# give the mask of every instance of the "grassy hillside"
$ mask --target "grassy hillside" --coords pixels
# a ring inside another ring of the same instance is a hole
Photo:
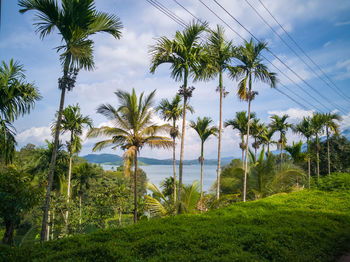
[[[350,192],[326,192],[305,190],[289,194],[277,195],[261,200],[248,203],[239,203],[229,207],[216,210],[200,215],[186,215],[149,221],[142,221],[136,225],[125,228],[102,231],[88,235],[74,237],[50,242],[30,248],[14,249],[2,248],[2,258],[8,261],[332,261],[350,246]]]

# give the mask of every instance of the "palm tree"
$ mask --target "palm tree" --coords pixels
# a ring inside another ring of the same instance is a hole
[[[321,113],[318,113],[314,114],[311,120],[311,126],[313,135],[315,135],[316,141],[316,159],[317,171],[318,181],[319,179],[320,174],[319,159],[319,152],[321,148],[319,142],[319,136],[322,135],[325,124],[325,118],[323,114]]]
[[[173,142],[167,137],[156,135],[157,133],[169,130],[169,125],[157,125],[152,122],[152,108],[155,91],[145,97],[143,92],[138,99],[134,88],[131,94],[121,90],[115,92],[120,104],[117,109],[109,104],[103,104],[98,107],[97,112],[105,116],[114,123],[114,127],[105,126],[98,128],[94,128],[89,131],[88,137],[92,138],[101,136],[110,137],[110,138],[99,142],[94,145],[93,152],[112,145],[115,148],[119,147],[127,152],[123,153],[125,158],[132,156],[134,160],[134,222],[137,223],[137,188],[138,154],[141,148],[145,146],[148,146],[152,148],[169,148],[173,146]]]
[[[74,195],[78,196],[79,198],[79,225],[81,225],[82,217],[82,198],[86,191],[90,188],[90,184],[92,179],[97,179],[98,175],[98,173],[94,165],[84,162],[73,168],[72,177],[73,189]]]
[[[295,164],[302,164],[306,159],[306,154],[302,152],[302,147],[303,143],[304,142],[300,141],[297,143],[293,142],[293,144],[291,145],[286,145],[285,150],[289,153]]]
[[[271,128],[268,128],[270,127],[264,125],[258,137],[258,143],[262,144],[267,146],[267,156],[270,152],[270,145],[276,143],[276,142],[272,140],[272,138],[275,132],[276,131]]]
[[[330,154],[329,135],[329,131],[333,132],[335,134],[339,134],[339,124],[335,121],[340,121],[341,119],[340,115],[336,113],[325,113],[324,116],[324,123],[326,127],[327,146],[327,150],[328,166],[328,174],[330,174],[331,167],[330,164]]]
[[[208,126],[212,123],[212,119],[208,117],[204,117],[202,118],[198,117],[196,122],[192,121],[191,121],[190,125],[197,133],[200,138],[201,142],[201,154],[200,158],[201,166],[201,200],[203,197],[203,174],[204,148],[204,144],[207,139],[212,135],[217,135],[218,131],[217,127],[211,126],[213,127]]]
[[[57,29],[61,37],[62,44],[56,48],[60,55],[60,59],[63,69],[63,76],[59,80],[59,88],[61,91],[61,95],[55,131],[54,148],[51,162],[45,202],[41,236],[41,241],[44,241],[46,237],[46,227],[50,202],[50,195],[56,156],[56,152],[59,138],[62,115],[66,90],[70,90],[74,87],[77,74],[79,69],[91,70],[94,68],[93,53],[93,42],[89,37],[100,32],[104,32],[109,34],[118,39],[121,37],[122,24],[117,16],[104,13],[96,10],[94,0],[62,0],[60,7],[56,1],[50,0],[19,0],[20,13],[24,13],[32,10],[36,12],[36,21],[34,25],[36,26],[41,38],[43,38],[50,34],[55,29]]]
[[[92,120],[87,116],[83,116],[80,112],[80,108],[78,104],[74,106],[70,105],[63,110],[62,115],[63,116],[61,124],[61,133],[70,132],[70,141],[66,144],[68,144],[69,158],[68,183],[67,190],[67,205],[69,205],[70,198],[71,178],[72,164],[73,154],[79,152],[81,148],[81,140],[80,136],[82,135],[84,125],[88,126],[88,127],[92,128]],[[65,219],[66,225],[68,224],[68,216],[69,212],[67,207]]]
[[[225,121],[224,124],[225,129],[226,127],[231,126],[235,131],[235,129],[239,131],[241,139],[241,143],[239,145],[242,151],[242,163],[244,166],[244,158],[245,144],[244,137],[247,133],[248,120],[247,113],[246,111],[239,111],[241,112],[236,112],[236,116],[234,119]],[[256,117],[255,113],[252,112],[250,117],[253,119]]]
[[[172,121],[172,127],[170,131],[170,135],[173,140],[173,173],[174,181],[178,181],[176,179],[176,160],[175,156],[176,150],[176,140],[179,136],[179,132],[178,127],[176,123],[183,115],[183,107],[182,109],[180,102],[181,102],[181,98],[177,93],[174,98],[171,101],[171,102],[167,99],[162,99],[160,103],[156,108],[156,111],[160,111],[160,113],[165,121]],[[176,183],[174,183],[173,193],[174,201],[175,203],[176,201]],[[186,106],[186,107],[188,111],[192,112],[193,114],[193,108],[189,105]]]
[[[23,66],[11,59],[8,65],[3,60],[0,66],[0,160],[3,159],[6,165],[11,162],[14,154],[16,142],[15,137],[16,131],[12,124],[19,116],[29,113],[32,108],[34,108],[35,101],[39,100],[41,97],[36,86],[25,81],[25,76]]]
[[[171,77],[175,79],[175,81],[183,81],[183,85],[179,88],[179,95],[183,97],[183,117],[181,139],[179,174],[179,188],[178,199],[181,199],[183,168],[184,145],[186,122],[186,109],[188,102],[188,100],[192,95],[194,87],[188,87],[188,78],[191,76],[196,76],[202,56],[203,47],[200,41],[200,36],[206,29],[207,23],[198,23],[192,22],[189,26],[185,28],[183,32],[177,31],[174,40],[171,40],[166,37],[162,37],[158,39],[156,44],[150,48],[150,53],[152,57],[150,72],[154,73],[157,67],[165,63],[169,63],[171,66]]]
[[[216,30],[209,30],[209,37],[208,41],[205,46],[206,57],[207,61],[204,65],[203,71],[199,76],[199,78],[207,79],[212,78],[219,77],[219,81],[218,90],[220,94],[219,113],[218,151],[217,174],[217,182],[218,180],[216,191],[216,198],[219,199],[220,193],[220,184],[221,162],[221,146],[222,124],[222,102],[224,95],[225,97],[223,82],[223,72],[232,68],[231,63],[234,57],[235,48],[232,41],[227,41],[225,37],[225,32],[223,27],[217,25]]]
[[[301,134],[306,138],[307,142],[307,149],[308,167],[308,186],[310,189],[311,177],[311,170],[310,151],[310,138],[311,138],[313,133],[311,123],[311,118],[309,117],[304,117],[302,121],[299,123],[293,128],[294,132],[300,133]]]
[[[239,47],[236,53],[236,57],[240,63],[230,70],[230,74],[232,78],[239,81],[238,88],[238,95],[241,100],[248,101],[248,114],[247,135],[246,144],[245,167],[244,178],[243,197],[243,201],[246,202],[246,196],[248,160],[248,153],[250,126],[250,120],[251,102],[255,97],[258,93],[253,90],[252,81],[260,81],[269,85],[275,89],[277,80],[275,73],[269,71],[267,67],[262,60],[261,54],[267,47],[267,43],[258,42],[260,43],[255,44],[251,38],[250,42],[245,41],[243,46]]]
[[[281,117],[280,117],[277,115],[273,115],[270,117],[272,120],[273,121],[269,124],[272,130],[280,132],[280,138],[278,142],[280,147],[281,153],[280,152],[281,160],[281,164],[282,166],[283,158],[283,149],[287,142],[286,133],[288,130],[288,129],[292,127],[292,124],[286,122],[289,116],[285,114]]]
[[[257,151],[259,148],[261,143],[259,138],[264,130],[265,126],[263,123],[260,123],[260,119],[254,118],[251,124],[251,135],[254,139],[254,141],[252,144],[252,146],[254,149],[255,158],[257,158]]]

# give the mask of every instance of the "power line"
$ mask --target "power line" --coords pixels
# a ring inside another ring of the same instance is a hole
[[[281,24],[270,11],[263,3],[261,0],[258,0],[263,7],[270,15],[274,20],[280,27],[289,38],[298,48],[313,64],[317,67],[328,80],[329,82],[333,84],[333,86],[337,88],[337,89],[342,95],[348,99],[350,99],[350,97],[345,94],[333,81],[322,69],[304,50],[285,29]]]
[[[270,50],[268,48],[267,51],[271,54],[281,63],[287,68],[295,75],[306,85],[309,87],[316,93],[326,101],[333,106],[333,107],[346,114],[342,109],[339,110],[339,107],[336,107],[338,106],[334,104],[322,94],[318,92],[315,88],[308,83],[297,73],[291,68],[275,54]],[[235,21],[247,32],[258,42],[262,42],[252,33],[241,23],[240,23],[238,19],[237,19],[224,8],[221,4],[216,1],[218,0],[212,0],[222,9]],[[202,0],[198,0],[202,3],[203,3]],[[328,111],[332,111],[328,108],[327,107]]]
[[[345,98],[338,90],[329,85],[329,83],[322,78],[304,59],[284,40],[281,36],[266,20],[251,3],[247,0],[245,0],[245,1],[268,27],[269,27],[274,34],[278,36],[281,41],[300,59],[316,76],[324,82],[327,86],[336,91],[337,94],[343,99]],[[343,111],[345,109],[339,106]]]

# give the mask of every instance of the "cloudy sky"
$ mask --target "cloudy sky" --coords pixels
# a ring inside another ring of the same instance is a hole
[[[350,1],[344,0],[325,1],[321,0],[291,0],[287,1],[271,0],[261,0],[277,20],[305,52],[317,65],[312,64],[300,51],[264,8],[258,0],[220,0],[220,4],[243,25],[260,40],[267,41],[270,49],[281,61],[267,53],[266,57],[283,72],[278,74],[280,82],[277,88],[291,97],[289,97],[258,83],[254,83],[254,88],[260,93],[253,102],[252,109],[262,121],[268,123],[270,114],[288,114],[292,123],[298,122],[303,116],[310,115],[314,111],[338,111],[345,119],[342,124],[343,129],[350,126],[349,101],[344,95],[350,96]],[[103,103],[118,105],[114,93],[117,89],[129,90],[135,88],[138,93],[151,91],[157,89],[156,100],[173,97],[181,84],[170,78],[168,65],[161,65],[154,75],[149,73],[150,58],[148,53],[149,47],[161,36],[173,37],[177,30],[182,30],[181,26],[162,13],[145,0],[97,0],[96,5],[99,10],[115,14],[120,17],[124,27],[121,40],[116,40],[110,36],[101,34],[94,36],[96,69],[92,72],[80,72],[75,90],[68,93],[66,97],[66,105],[79,103],[84,115],[90,115],[97,127],[107,123],[106,119],[96,113],[97,106]],[[61,69],[55,48],[60,44],[60,38],[56,31],[42,41],[35,32],[33,11],[20,15],[16,0],[4,0],[2,10],[0,37],[0,58],[6,62],[12,58],[24,65],[28,81],[33,82],[38,86],[43,99],[36,103],[35,111],[15,122],[19,147],[29,143],[44,145],[45,139],[50,139],[50,126],[59,103],[59,91],[57,87],[57,80],[61,75]],[[218,119],[219,96],[216,91],[217,79],[207,83],[197,82],[192,84],[196,88],[191,102],[196,114],[188,116],[190,121],[198,117],[209,116],[217,123]],[[235,44],[241,44],[242,40],[199,1],[195,0],[177,0],[199,19],[208,21],[211,27],[221,24],[226,28],[227,39],[232,39]],[[230,92],[223,102],[223,120],[233,118],[236,111],[247,110],[247,104],[239,101],[236,95],[237,83],[225,77],[224,82],[226,90]],[[238,133],[228,128],[223,133],[222,156],[240,156]],[[249,34],[212,0],[201,0],[233,29],[246,39],[250,38]],[[194,132],[188,129],[185,144],[185,159],[197,158],[199,154],[199,140]],[[191,15],[174,1],[157,0],[187,23],[192,19]],[[171,158],[171,151],[145,149],[140,153],[144,156],[160,158]],[[205,158],[215,158],[217,154],[217,139],[213,138],[206,143]],[[91,153],[94,141],[85,140],[81,155]],[[275,35],[248,4],[249,2],[280,36]],[[284,41],[307,62],[308,66],[286,46]],[[302,139],[296,135],[289,133],[289,142]],[[300,78],[283,66],[282,61],[301,77]],[[101,152],[122,154],[118,151],[107,149]],[[267,63],[272,71],[279,71]],[[324,77],[319,67],[325,72],[328,78]],[[155,117],[155,121],[160,121],[159,117]],[[322,76],[322,81],[317,75]]]

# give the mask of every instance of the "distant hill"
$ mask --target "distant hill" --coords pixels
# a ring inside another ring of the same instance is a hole
[[[120,165],[121,165],[123,160],[120,156],[113,154],[89,154],[85,156],[83,156],[88,162],[101,164]],[[173,161],[172,159],[159,159],[143,157],[140,157],[139,160],[140,164],[149,165],[172,165]],[[194,159],[192,160],[184,160],[184,165],[194,165],[199,164],[199,163],[198,159]],[[215,165],[217,164],[217,160],[213,159],[205,159],[204,162],[205,165]],[[221,159],[222,166],[223,165],[230,163],[233,158],[234,157],[225,157]],[[176,160],[176,164],[179,164],[179,160]]]

